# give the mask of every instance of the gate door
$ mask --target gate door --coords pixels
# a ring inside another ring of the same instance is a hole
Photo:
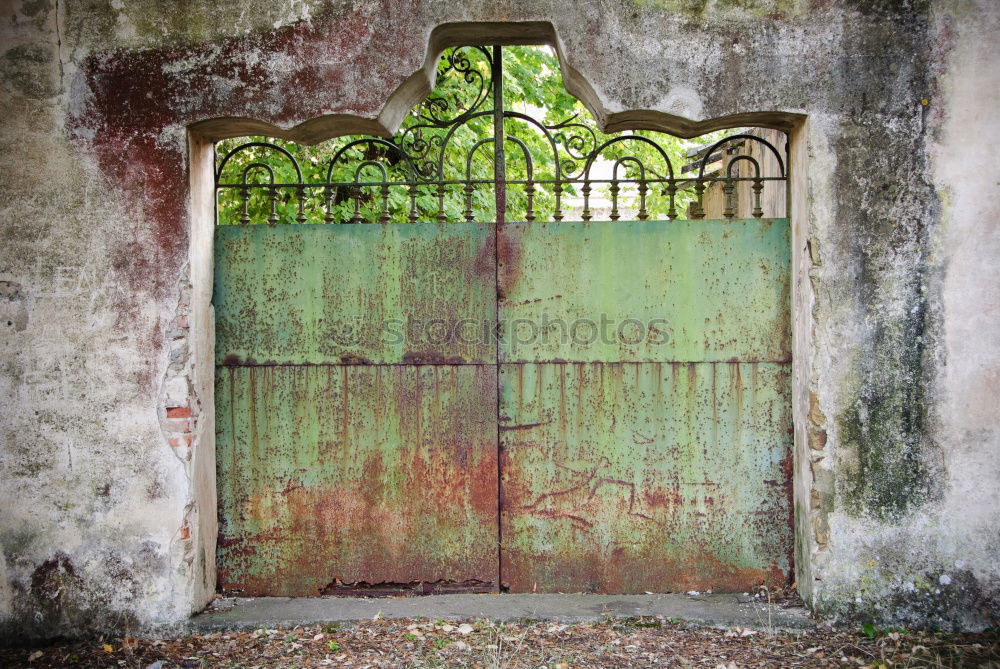
[[[220,531],[218,557],[220,588],[250,595],[309,595],[356,592],[421,582],[420,591],[489,590],[633,593],[648,591],[741,590],[763,583],[785,584],[791,572],[790,232],[785,210],[785,170],[780,151],[759,133],[737,133],[689,153],[694,163],[676,165],[649,133],[633,132],[608,138],[580,115],[554,123],[504,106],[504,87],[521,90],[520,110],[546,99],[534,85],[560,69],[552,53],[522,54],[504,84],[505,47],[448,49],[438,66],[438,86],[392,138],[346,138],[326,156],[298,162],[288,148],[254,140],[229,150],[216,167],[221,222],[216,234],[217,410]]]
[[[218,555],[220,589],[250,595],[306,596],[333,593],[343,586],[391,583],[458,583],[492,591],[497,585],[496,343],[460,328],[495,321],[494,225],[469,224],[220,226],[216,232],[216,389],[220,532]]]
[[[739,591],[764,582],[783,585],[790,571],[791,523],[790,494],[791,454],[789,292],[789,227],[787,219],[527,223],[500,228],[500,321],[502,328],[500,379],[502,580],[514,591],[635,593],[696,590]]]

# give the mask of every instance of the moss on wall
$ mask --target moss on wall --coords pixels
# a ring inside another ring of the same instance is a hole
[[[915,571],[907,569],[905,565],[891,561],[886,565],[873,561],[860,566],[860,573],[854,586],[848,590],[833,590],[822,593],[819,605],[826,619],[834,623],[858,625],[865,623],[881,628],[893,627],[931,629],[946,631],[979,630],[994,628],[1000,623],[1000,600],[997,583],[984,583],[968,568],[952,565],[942,565]]]
[[[920,287],[922,277],[919,273],[905,288],[910,296],[910,310],[892,321],[881,317],[875,325],[869,354],[864,363],[863,377],[856,400],[841,416],[839,424],[842,447],[856,449],[856,467],[845,467],[844,475],[847,485],[845,510],[852,513],[866,514],[880,521],[897,521],[911,510],[939,498],[941,485],[937,448],[930,433],[929,389],[934,381],[934,369],[927,363],[926,341],[934,335],[928,331],[926,299]]]
[[[927,2],[885,18],[891,7],[874,3],[848,29],[847,41],[871,56],[864,59],[846,58],[837,65],[846,116],[835,140],[838,159],[836,182],[839,219],[845,226],[843,244],[851,251],[854,273],[832,280],[843,298],[856,305],[862,339],[858,343],[857,365],[844,378],[844,407],[838,416],[839,506],[846,513],[895,522],[940,496],[940,451],[935,437],[932,393],[936,383],[940,329],[938,290],[941,268],[928,253],[939,215],[936,191],[924,175],[928,169],[928,136],[920,100],[932,96],[934,84],[925,44],[931,40]]]

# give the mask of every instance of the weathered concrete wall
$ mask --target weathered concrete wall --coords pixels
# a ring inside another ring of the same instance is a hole
[[[814,571],[822,580],[814,589],[820,608],[904,622],[975,627],[996,621],[1000,529],[997,516],[1000,443],[995,397],[998,383],[997,320],[1000,316],[997,273],[989,269],[999,256],[997,220],[1000,207],[996,164],[986,154],[999,135],[995,108],[1000,101],[1000,49],[991,37],[1000,26],[996,6],[961,2],[932,4],[923,41],[904,61],[921,68],[923,82],[912,90],[927,102],[914,115],[887,114],[889,102],[867,97],[871,112],[859,110],[833,139],[834,167],[831,186],[837,193],[836,231],[817,231],[822,265],[816,271],[817,373],[834,372],[827,383],[819,379],[820,406],[829,424],[828,459],[818,464],[816,486],[821,530],[829,536],[826,548],[815,556]],[[896,55],[880,63],[900,83],[906,67]]]
[[[998,171],[996,160],[1000,9],[986,0],[901,3],[845,0],[650,0],[631,2],[362,1],[285,3],[232,1],[176,3],[27,0],[4,2],[1,13],[0,203],[4,216],[0,261],[0,390],[0,624],[7,634],[50,635],[118,625],[142,626],[180,621],[211,595],[214,503],[210,380],[205,379],[212,320],[207,304],[205,200],[191,187],[204,182],[205,140],[260,126],[248,121],[205,124],[190,148],[187,128],[202,121],[239,117],[290,129],[286,135],[313,142],[332,132],[389,129],[426,85],[427,44],[488,37],[557,38],[569,82],[599,116],[618,126],[632,122],[686,133],[739,122],[756,110],[793,127],[797,508],[799,588],[826,615],[975,628],[1000,615],[1000,522],[997,518],[1000,430],[993,398],[1000,389],[1000,285],[994,265],[1000,253]],[[529,25],[436,27],[444,23],[520,21]]]

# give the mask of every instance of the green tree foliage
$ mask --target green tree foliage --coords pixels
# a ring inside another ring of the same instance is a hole
[[[439,61],[435,89],[427,99],[411,111],[392,140],[346,136],[311,146],[265,137],[226,139],[217,145],[219,160],[246,142],[272,143],[288,153],[260,144],[237,151],[224,165],[221,183],[269,184],[276,187],[222,188],[218,194],[219,224],[313,222],[438,220],[461,221],[470,210],[476,221],[489,221],[495,217],[493,137],[493,92],[490,82],[490,52],[472,46],[447,50]],[[557,189],[561,188],[561,209],[567,219],[579,218],[579,198],[590,153],[615,137],[621,138],[605,148],[589,173],[590,179],[608,178],[608,162],[620,161],[617,178],[622,181],[667,178],[670,173],[666,160],[671,161],[676,178],[690,148],[720,138],[722,132],[691,142],[662,133],[642,132],[605,135],[586,108],[563,87],[557,56],[547,47],[504,47],[504,109],[512,113],[505,121],[506,136],[507,220],[526,220],[530,203],[536,220],[553,220]],[[651,218],[666,218],[670,201],[664,184],[650,184],[645,204]],[[639,209],[637,184],[622,184],[621,205],[626,211]],[[675,206],[680,212],[692,198],[689,181],[676,193]],[[591,195],[607,194],[611,184],[594,182]],[[547,127],[543,130],[525,116]]]

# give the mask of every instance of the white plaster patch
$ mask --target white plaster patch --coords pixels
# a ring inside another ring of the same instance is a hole
[[[198,68],[209,64],[218,57],[221,52],[221,47],[214,45],[204,53],[198,53],[187,58],[180,58],[165,62],[160,69],[166,74],[180,74],[190,72]]]
[[[136,38],[138,34],[136,26],[124,11],[124,4],[119,0],[114,1],[111,6],[116,10],[116,38],[126,41]]]
[[[696,90],[681,86],[672,88],[670,92],[665,99],[662,106],[664,111],[673,115],[682,117],[693,120],[701,120],[703,116],[703,102]]]

